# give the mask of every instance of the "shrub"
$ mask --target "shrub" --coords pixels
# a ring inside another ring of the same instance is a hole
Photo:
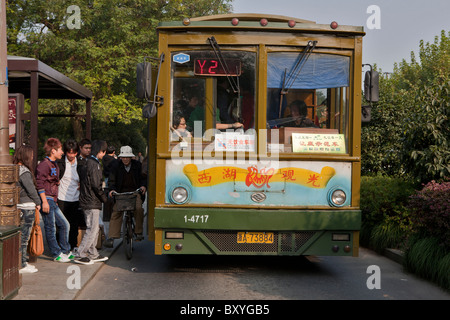
[[[362,177],[361,182],[361,198],[360,205],[362,213],[362,224],[360,236],[360,241],[362,245],[368,246],[377,250],[381,250],[387,247],[392,247],[396,248],[401,247],[411,228],[408,212],[405,207],[406,202],[414,191],[413,184],[405,181],[399,178],[393,178],[381,176],[373,177]]]
[[[438,283],[444,288],[449,291],[450,291],[450,271],[449,273],[450,267],[450,253],[447,253],[439,262],[437,271],[436,282]]]
[[[408,210],[404,206],[399,206],[394,211],[389,213],[391,215],[384,214],[384,220],[373,228],[370,234],[369,243],[370,247],[379,252],[382,252],[386,248],[404,249],[408,238],[413,230],[412,224]]]
[[[439,239],[430,237],[428,238],[422,238],[422,236],[417,234],[410,241],[410,248],[405,252],[404,261],[404,265],[408,271],[412,272],[423,278],[431,280],[441,286],[446,290],[450,290],[450,253],[443,247],[439,245],[440,241]]]
[[[407,201],[409,197],[414,191],[413,185],[399,178],[394,178],[379,176],[374,177],[361,177],[361,197],[360,206],[362,213],[362,223],[372,228],[384,220],[386,215],[391,217],[396,212],[403,211],[402,207]]]
[[[390,222],[383,222],[373,228],[370,237],[369,241],[371,247],[376,251],[381,252],[386,248],[397,248],[402,241],[402,233],[401,228],[397,224]]]
[[[432,181],[425,185],[423,189],[412,195],[407,205],[411,212],[411,218],[415,226],[416,231],[429,237],[433,237],[439,240],[439,245],[444,246],[448,252],[450,248],[450,182],[437,183]]]

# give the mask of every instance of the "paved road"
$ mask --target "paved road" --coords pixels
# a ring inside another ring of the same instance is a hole
[[[182,256],[174,257],[153,255],[153,242],[145,241],[136,244],[133,260],[126,260],[121,246],[76,298],[80,300],[110,299],[127,300],[301,300],[362,300],[450,300],[450,295],[435,285],[404,272],[399,264],[362,247],[359,258],[339,257],[268,257]]]

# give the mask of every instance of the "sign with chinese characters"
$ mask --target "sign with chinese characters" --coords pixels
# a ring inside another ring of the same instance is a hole
[[[16,136],[16,123],[17,115],[16,111],[17,102],[17,98],[13,97],[9,97],[8,100],[8,104],[9,134],[9,147],[11,148],[15,148]]]
[[[346,154],[345,139],[344,134],[316,134],[292,133],[292,144],[293,152],[304,153],[325,153]]]
[[[190,195],[189,204],[235,205],[278,206],[286,207],[303,205],[308,206],[329,206],[328,199],[329,192],[338,186],[347,193],[346,206],[350,205],[351,195],[352,162],[294,161],[278,161],[276,165],[262,161],[235,161],[233,156],[233,161],[223,162],[198,161],[194,164],[194,159],[189,163],[181,163],[176,160],[167,160],[166,165],[166,183],[165,202],[170,204],[174,188],[178,186],[184,186]],[[254,201],[253,195],[264,193],[264,197],[259,201]]]
[[[224,133],[215,135],[215,151],[240,151],[255,152],[255,136],[253,135],[242,134],[238,132],[228,132]]]
[[[323,167],[319,173],[311,170],[293,167],[284,167],[276,170],[273,168],[263,168],[259,169],[255,166],[250,166],[245,168],[234,166],[221,166],[213,167],[199,171],[195,164],[188,164],[183,169],[183,171],[193,187],[209,187],[229,182],[244,182],[246,187],[253,187],[260,189],[264,187],[268,189],[272,189],[272,183],[292,183],[304,186],[310,188],[318,188],[322,189],[326,187],[329,181],[337,172],[334,168],[327,166]]]

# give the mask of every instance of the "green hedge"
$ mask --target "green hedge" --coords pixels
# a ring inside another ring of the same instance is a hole
[[[385,248],[399,248],[406,239],[406,237],[412,229],[409,213],[406,207],[409,197],[414,191],[413,184],[402,180],[403,179],[378,176],[373,177],[362,177],[361,182],[361,198],[360,205],[362,213],[361,244],[379,251]]]
[[[450,189],[450,182],[437,183],[433,181],[424,186],[422,190],[415,190],[413,184],[398,178],[378,176],[374,177],[362,177],[361,184],[361,198],[362,224],[360,241],[362,245],[382,253],[387,248],[396,248],[405,251],[403,263],[407,270],[436,283],[445,289],[450,291],[450,203],[449,195]]]
[[[409,248],[405,251],[404,260],[404,265],[407,270],[423,278],[433,281],[448,291],[450,291],[450,251],[445,248],[441,243],[439,239],[431,237],[424,238],[418,234],[409,240]]]

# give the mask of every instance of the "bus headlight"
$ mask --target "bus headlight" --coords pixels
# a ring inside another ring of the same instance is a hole
[[[347,199],[347,195],[346,195],[345,191],[339,188],[335,188],[329,191],[329,198],[328,200],[330,205],[337,207],[339,207],[343,206]]]
[[[175,186],[177,187],[173,188],[170,194],[170,199],[172,203],[177,204],[185,204],[189,199],[189,193],[186,187],[182,186]]]

